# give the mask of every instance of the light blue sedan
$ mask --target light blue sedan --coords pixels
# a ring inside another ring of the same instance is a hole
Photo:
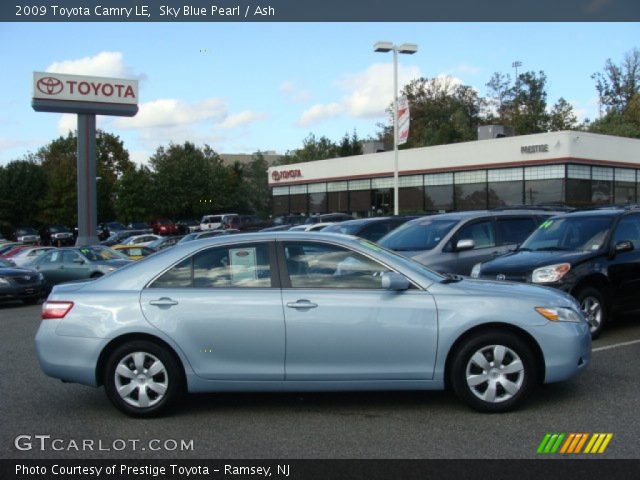
[[[589,365],[591,346],[589,328],[576,301],[560,291],[535,286],[475,280],[437,274],[419,264],[356,237],[320,233],[270,232],[227,236],[185,243],[127,266],[93,282],[55,286],[43,308],[43,320],[36,337],[37,354],[43,371],[54,378],[94,386],[104,385],[108,397],[118,409],[135,416],[157,415],[175,403],[183,392],[379,390],[435,390],[450,387],[474,409],[493,412],[506,411],[521,403],[537,384],[567,380]]]

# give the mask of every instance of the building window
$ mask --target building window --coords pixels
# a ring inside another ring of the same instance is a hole
[[[349,208],[350,212],[359,216],[366,216],[371,209],[372,205],[371,190],[360,190],[356,191],[349,191]]]
[[[593,204],[596,205],[608,204],[613,203],[613,169],[605,167],[592,167],[592,182],[591,199]]]
[[[328,208],[329,212],[346,212],[349,210],[348,199],[348,191],[328,191]]]
[[[551,165],[545,166],[526,167],[524,172],[525,182],[525,203],[533,205],[552,203],[560,203],[565,201],[565,165]]]
[[[614,171],[615,178],[614,197],[614,203],[636,203],[636,171],[632,169],[626,169],[616,168]]]
[[[453,184],[443,185],[425,186],[425,211],[448,211],[453,210],[454,206],[453,202],[454,194],[454,188]]]
[[[567,168],[566,195],[566,204],[576,207],[583,207],[591,205],[591,167],[584,165],[568,165]]]
[[[290,213],[289,206],[289,196],[273,196],[273,211],[274,215],[287,215]]]
[[[376,189],[393,188],[394,186],[394,181],[393,177],[385,177],[383,178],[373,178],[371,181],[371,189]]]
[[[336,182],[328,182],[327,185],[327,190],[328,192],[332,192],[347,191],[348,189],[348,182],[346,181],[340,181]]]
[[[326,213],[328,212],[327,205],[327,192],[321,192],[317,193],[308,193],[309,210],[310,214]]]
[[[424,202],[425,198],[424,191],[424,187],[407,187],[399,188],[399,212],[404,214],[424,212]]]
[[[488,204],[490,208],[504,206],[519,205],[523,204],[524,172],[522,168],[511,168],[507,169],[488,170]]]
[[[455,172],[454,176],[455,190],[454,188],[455,202],[455,206],[456,210],[468,210],[483,209],[487,208],[487,173],[485,169],[479,171],[459,172]]]

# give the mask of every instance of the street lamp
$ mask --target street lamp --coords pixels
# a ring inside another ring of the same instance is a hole
[[[418,45],[405,43],[401,45],[395,45],[391,42],[385,41],[380,41],[375,43],[373,51],[385,53],[393,50],[394,78],[394,113],[393,118],[394,138],[393,142],[394,150],[394,215],[399,215],[399,191],[398,168],[398,85],[398,63],[397,59],[398,53],[405,54],[415,54],[418,50]]]

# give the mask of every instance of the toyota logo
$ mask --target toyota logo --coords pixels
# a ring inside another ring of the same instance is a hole
[[[506,279],[506,276],[503,274],[498,274],[496,277],[497,280],[502,281]]]
[[[60,93],[63,89],[63,83],[59,79],[52,77],[43,77],[37,81],[37,87],[40,92],[47,95],[56,95]]]
[[[272,179],[275,181],[279,181],[281,179],[281,175],[280,172],[276,171],[273,171],[272,174]]]

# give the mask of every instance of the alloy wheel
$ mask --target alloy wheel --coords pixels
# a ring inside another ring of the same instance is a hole
[[[511,399],[521,390],[525,376],[525,370],[523,362],[515,351],[503,345],[488,345],[479,349],[470,357],[466,367],[466,382],[469,389],[477,398],[490,403],[499,403]]]
[[[581,300],[581,308],[589,324],[590,330],[592,332],[597,331],[600,327],[602,323],[603,309],[599,299],[593,296],[587,296]]]

